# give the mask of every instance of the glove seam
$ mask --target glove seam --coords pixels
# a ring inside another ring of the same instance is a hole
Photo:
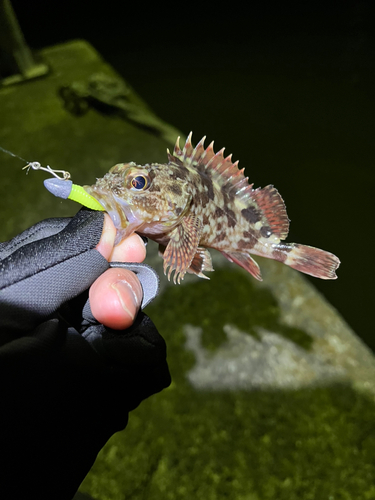
[[[38,229],[30,228],[28,233],[25,237],[25,235],[21,238],[20,236],[22,235],[19,235],[19,240],[18,238],[17,243],[14,243],[12,239],[9,243],[9,247],[6,248],[10,250],[11,250],[15,248],[19,248],[20,246],[24,246],[25,242],[27,242],[27,240],[30,240],[36,233],[40,231],[40,229]],[[33,229],[32,233],[31,230],[31,229]]]
[[[39,232],[43,232],[43,228],[38,222],[36,225],[32,226],[13,238],[9,241],[3,243],[7,243],[6,249],[9,250],[17,249],[28,244],[27,241],[33,238],[35,234]],[[62,231],[68,225],[72,218],[66,218],[67,221],[64,227],[60,228],[58,232],[51,234],[54,235],[58,233]],[[42,222],[46,222],[54,220],[53,217]],[[45,238],[47,236],[42,236],[41,239]],[[31,240],[34,242],[39,240]]]

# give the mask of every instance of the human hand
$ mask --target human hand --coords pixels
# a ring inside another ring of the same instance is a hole
[[[142,299],[142,288],[138,278],[134,273],[126,269],[116,268],[111,268],[98,277],[90,288],[89,296],[92,314],[98,322],[110,328],[120,330],[128,328],[133,322],[139,310]],[[134,234],[114,247],[116,230],[109,216],[105,213],[102,236],[96,248],[109,262],[142,262],[146,255],[145,244],[139,235]]]
[[[66,500],[71,498],[93,463],[99,451],[112,434],[126,426],[129,412],[144,399],[168,386],[170,379],[166,358],[166,346],[152,322],[141,310],[137,313],[142,295],[137,275],[123,269],[108,269],[110,261],[142,261],[146,252],[142,240],[136,235],[114,248],[114,228],[108,219],[104,225],[104,213],[81,210],[73,219],[50,219],[37,224],[9,242],[0,244],[0,381],[0,469],[2,473],[0,484],[0,498],[14,499],[27,498]],[[87,300],[90,293],[91,305]]]
[[[108,215],[98,212],[82,210],[72,219],[48,219],[37,224],[8,242],[0,243],[0,297],[2,307],[7,307],[1,326],[17,330],[33,329],[43,318],[51,317],[60,307],[92,286],[90,293],[95,318],[106,326],[119,330],[129,327],[133,322],[142,300],[142,306],[150,302],[157,292],[158,286],[158,278],[154,271],[142,264],[132,266],[123,262],[141,262],[145,256],[145,246],[139,235],[133,235],[114,248],[115,228]],[[142,280],[143,294],[137,277],[125,267],[131,268]],[[113,264],[111,270],[108,261]]]

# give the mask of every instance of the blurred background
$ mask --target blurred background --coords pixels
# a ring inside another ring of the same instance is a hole
[[[79,0],[59,2],[12,0],[13,6],[28,44],[36,49],[78,38],[88,40],[131,85],[161,118],[177,127],[185,134],[192,130],[195,144],[205,134],[208,141],[215,140],[215,149],[225,148],[240,164],[256,187],[274,183],[286,202],[291,225],[289,241],[313,245],[336,253],[342,261],[336,282],[312,281],[370,347],[375,349],[372,309],[374,302],[374,239],[372,225],[374,210],[375,55],[374,2],[328,2],[323,5],[315,2],[251,2],[239,7],[230,2],[222,9],[202,5],[198,7],[185,3],[166,8],[158,2],[151,7],[127,2],[88,3]],[[113,164],[134,158],[114,158]]]

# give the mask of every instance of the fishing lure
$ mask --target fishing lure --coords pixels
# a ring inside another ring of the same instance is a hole
[[[99,211],[105,211],[105,208],[81,186],[73,183],[71,180],[58,178],[48,179],[44,180],[44,185],[49,192],[58,197],[65,199],[69,199],[78,203],[88,208]]]
[[[56,196],[65,199],[69,199],[78,203],[88,208],[99,211],[105,211],[105,208],[81,186],[75,184],[70,180],[71,176],[69,172],[64,170],[57,170],[53,169],[48,165],[44,168],[38,161],[30,162],[18,155],[0,146],[0,150],[27,163],[23,168],[27,175],[30,170],[41,170],[49,173],[54,176],[54,178],[45,180],[44,183],[46,189]]]

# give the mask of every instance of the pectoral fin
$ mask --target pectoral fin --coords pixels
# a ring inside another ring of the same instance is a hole
[[[167,276],[169,281],[170,279],[172,271],[175,270],[173,281],[180,283],[191,264],[197,251],[201,235],[202,229],[200,220],[197,217],[190,215],[184,218],[179,226],[176,227],[170,234],[170,240],[163,254],[164,260],[164,273],[167,274],[167,268],[169,267],[168,275]]]

